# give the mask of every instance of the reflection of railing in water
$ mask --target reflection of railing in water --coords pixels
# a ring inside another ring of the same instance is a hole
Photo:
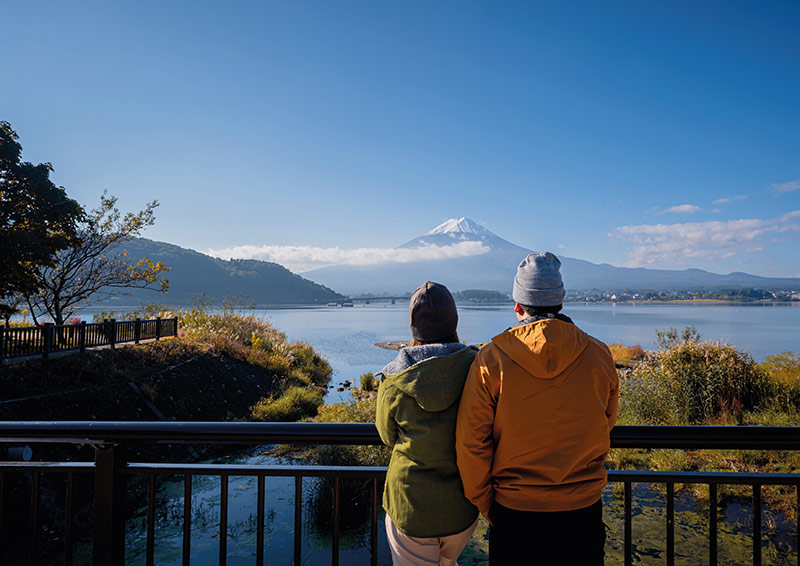
[[[47,323],[41,326],[0,328],[0,361],[13,358],[35,356],[48,357],[49,354],[66,351],[83,351],[88,348],[107,346],[130,342],[138,343],[142,340],[157,339],[164,337],[177,335],[177,317],[165,319],[158,318],[143,320],[117,321],[113,319],[97,323],[87,323],[83,321],[77,324],[55,325]]]
[[[92,422],[1,422],[0,442],[13,446],[23,443],[62,443],[94,446],[95,462],[0,462],[0,532],[8,536],[10,519],[19,522],[24,514],[17,499],[4,488],[13,474],[31,475],[29,562],[37,563],[40,552],[42,527],[39,477],[44,473],[66,475],[65,515],[63,536],[65,564],[72,564],[75,475],[93,474],[94,494],[94,564],[124,564],[127,481],[131,476],[145,477],[147,486],[146,564],[154,564],[155,488],[157,476],[180,476],[184,477],[183,563],[188,565],[191,545],[192,476],[220,476],[220,497],[219,564],[226,564],[229,476],[257,476],[257,564],[264,564],[264,477],[295,477],[294,534],[295,565],[301,563],[301,503],[303,477],[333,478],[334,490],[333,505],[332,564],[339,564],[339,483],[342,478],[367,478],[371,484],[370,563],[377,564],[378,518],[378,480],[385,475],[385,468],[371,467],[157,463],[132,462],[127,459],[127,445],[132,442],[164,442],[264,444],[381,444],[375,427],[369,424],[274,423]],[[609,480],[624,484],[624,564],[632,564],[632,484],[638,482],[666,484],[666,564],[674,564],[674,484],[708,484],[710,494],[709,527],[709,564],[717,564],[717,485],[739,484],[753,485],[753,565],[761,565],[761,485],[800,485],[800,474],[621,471],[609,471]],[[613,448],[639,448],[800,450],[800,427],[657,427],[617,426],[612,432]]]

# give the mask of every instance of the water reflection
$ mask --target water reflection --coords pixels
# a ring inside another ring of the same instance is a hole
[[[633,486],[632,525],[632,555],[635,564],[649,565],[664,564],[666,560],[666,499],[664,486],[638,483]],[[292,565],[294,538],[294,480],[290,478],[266,478],[264,545],[266,564]],[[709,508],[707,496],[697,497],[694,491],[675,486],[675,565],[707,564],[709,552]],[[257,535],[256,477],[230,477],[229,489],[227,563],[233,565],[254,564]],[[328,564],[332,562],[331,484],[319,478],[306,478],[303,483],[302,564]],[[201,565],[217,564],[219,558],[220,478],[200,476],[192,479],[191,529],[192,535],[191,563]],[[183,481],[174,477],[160,485],[156,499],[155,564],[179,566],[182,562]],[[752,563],[752,501],[745,497],[732,497],[721,503],[718,510],[718,564],[738,564]],[[339,558],[342,564],[369,564],[369,535],[370,531],[369,486],[358,480],[348,480],[361,486],[354,490],[342,489],[342,508],[351,507],[342,521]],[[797,564],[797,546],[794,522],[783,514],[764,506],[762,564]],[[604,521],[607,526],[606,565],[624,564],[624,498],[621,484],[610,484],[604,492]],[[126,564],[145,564],[146,511],[140,508],[128,522]],[[461,558],[460,564],[488,564],[488,535],[486,523],[482,521]],[[381,513],[378,529],[378,564],[391,565]],[[237,463],[278,463],[273,457],[248,456],[236,459]],[[697,487],[707,495],[707,487]]]

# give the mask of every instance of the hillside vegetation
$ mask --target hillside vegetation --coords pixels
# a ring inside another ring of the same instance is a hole
[[[227,306],[214,310],[199,300],[192,308],[171,311],[152,305],[143,310],[116,315],[120,320],[140,316],[179,317],[179,337],[139,345],[89,351],[56,358],[0,366],[0,419],[114,420],[157,420],[161,418],[208,421],[229,419],[294,420],[316,414],[331,375],[331,367],[307,344],[287,341],[285,335],[260,318],[236,312]]]
[[[330,301],[343,300],[344,296],[331,289],[304,278],[275,263],[255,260],[223,260],[171,244],[141,238],[137,238],[125,244],[130,260],[147,257],[154,261],[160,261],[171,268],[168,274],[169,291],[163,300],[172,304],[189,305],[194,298],[204,294],[210,298],[221,300],[226,297],[242,295],[257,304],[324,304]],[[154,300],[155,294],[151,291],[133,290],[130,296],[121,296],[112,303],[130,305],[132,300],[146,302]]]

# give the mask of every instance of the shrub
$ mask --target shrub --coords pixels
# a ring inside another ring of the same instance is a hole
[[[376,381],[373,372],[368,372],[360,375],[360,387],[362,390],[371,392],[375,390]]]
[[[615,364],[621,366],[628,366],[644,357],[644,351],[641,345],[625,346],[619,343],[613,343],[608,345],[610,351]]]
[[[715,420],[734,420],[741,424],[744,412],[761,406],[769,394],[769,385],[762,371],[749,354],[724,343],[700,342],[691,337],[662,349],[652,358],[645,360],[636,367],[629,377],[621,379],[620,394],[620,415],[629,422],[640,424],[699,424]]]
[[[293,375],[313,385],[324,386],[329,382],[332,371],[330,364],[315,352],[313,348],[309,345],[304,343],[294,343],[290,345],[290,365]]]
[[[776,380],[784,382],[796,382],[800,381],[800,355],[791,351],[785,350],[779,354],[768,356],[760,366],[770,377]]]
[[[318,408],[322,403],[324,393],[322,389],[296,386],[289,388],[281,395],[277,399],[272,397],[260,400],[252,409],[252,417],[256,420],[272,422],[294,422],[310,416],[316,415]]]
[[[284,385],[323,386],[329,382],[332,370],[328,362],[317,354],[310,345],[303,343],[288,343],[285,334],[275,329],[266,321],[256,316],[235,312],[230,308],[214,313],[207,311],[204,304],[201,300],[190,309],[178,312],[179,325],[187,340],[208,344],[229,355],[262,367],[280,380]]]
[[[679,339],[678,331],[674,328],[671,328],[662,330],[656,329],[656,340],[660,349],[667,349],[680,343],[681,342],[699,342],[701,338],[700,334],[697,330],[694,325],[686,327],[682,332]]]
[[[800,409],[800,354],[785,350],[780,354],[768,356],[764,362],[758,365],[769,379],[771,390],[770,400],[773,406],[778,410],[796,412]]]

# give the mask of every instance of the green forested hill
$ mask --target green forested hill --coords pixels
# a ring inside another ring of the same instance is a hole
[[[166,275],[171,287],[166,296],[150,290],[132,290],[131,296],[121,296],[113,300],[114,303],[147,302],[157,302],[179,305],[187,304],[203,293],[209,298],[220,300],[226,297],[241,296],[259,305],[268,304],[312,304],[340,300],[343,296],[328,288],[308,280],[291,272],[279,264],[255,260],[221,260],[174,245],[142,238],[137,238],[123,246],[128,252],[128,260],[133,262],[147,256],[152,262],[160,261],[172,269]]]

